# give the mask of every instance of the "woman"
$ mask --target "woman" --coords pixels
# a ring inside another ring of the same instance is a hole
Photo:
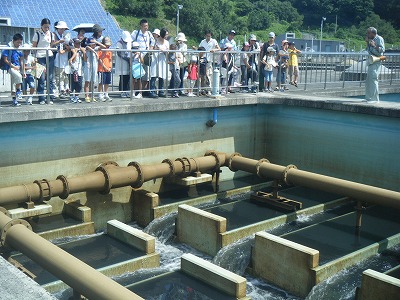
[[[187,40],[184,33],[180,32],[175,39],[177,43],[178,50],[182,51],[183,58],[183,62],[180,66],[180,78],[181,82],[179,88],[179,95],[183,95],[184,93],[184,88],[183,90],[184,82],[184,76],[187,70],[188,61],[187,60],[187,50],[188,48],[186,43],[185,43]]]
[[[120,79],[119,84],[119,89],[121,92],[121,97],[130,97],[130,93],[127,91],[130,91],[130,76],[131,72],[130,67],[130,52],[132,44],[132,39],[130,33],[127,31],[123,31],[122,34],[121,39],[117,42],[116,47],[118,49],[125,49],[125,51],[118,51],[117,53],[115,65],[115,75],[119,75]]]
[[[167,57],[166,55],[169,49],[168,35],[168,31],[165,27],[160,30],[160,35],[155,44],[154,50],[160,50],[156,53],[152,57],[150,69],[151,78],[150,83],[150,98],[157,98],[155,83],[158,76],[158,91],[159,89],[158,97],[164,97],[166,96],[163,90],[164,88],[164,81],[167,77],[168,74]]]
[[[53,94],[54,86],[53,80],[54,68],[54,58],[52,50],[46,50],[36,50],[36,57],[39,64],[46,66],[46,54],[48,57],[48,64],[46,68],[47,72],[43,72],[41,76],[38,80],[37,88],[37,92],[39,96],[39,104],[43,105],[46,104],[44,94],[46,75],[48,75],[49,80],[48,85],[47,92]],[[48,18],[44,18],[41,22],[41,29],[35,33],[33,37],[32,42],[33,47],[44,48],[50,48],[54,47],[55,39],[53,35],[50,30],[50,26],[51,22]],[[53,104],[54,96],[55,95],[51,95],[51,99],[49,104]],[[65,40],[59,40],[63,43]]]

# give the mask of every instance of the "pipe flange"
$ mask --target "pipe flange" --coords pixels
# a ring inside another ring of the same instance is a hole
[[[63,175],[59,175],[56,179],[61,181],[63,185],[63,191],[59,196],[62,200],[67,199],[70,193],[70,190],[67,178]]]
[[[169,165],[170,169],[170,173],[171,174],[167,175],[171,177],[175,175],[175,169],[173,161],[169,159],[165,159],[161,162],[163,163],[167,163]]]
[[[207,155],[204,156],[214,156],[215,160],[216,160],[216,164],[214,168],[214,170],[218,170],[220,167],[220,161],[218,155],[215,151],[211,151],[205,154]]]
[[[109,165],[118,166],[119,166],[118,163],[117,163],[113,161],[107,161],[105,162],[100,164],[98,167],[104,167]]]
[[[35,180],[34,183],[35,183],[39,186],[40,192],[39,202],[43,202],[45,200],[50,200],[52,197],[52,193],[50,184],[48,180],[47,179],[43,179],[41,180]]]
[[[4,247],[5,246],[7,233],[8,231],[12,226],[20,224],[26,227],[30,230],[32,230],[32,228],[30,224],[26,221],[22,219],[18,219],[14,220],[10,220],[2,229],[0,233],[0,246]]]
[[[111,183],[110,176],[104,164],[102,164],[98,166],[95,171],[99,171],[103,173],[105,181],[105,186],[104,190],[100,191],[99,193],[104,195],[109,194],[112,186]]]
[[[191,172],[191,168],[190,161],[188,158],[184,157],[182,158],[178,158],[174,161],[177,161],[181,163],[182,165],[182,174],[181,172],[180,176],[184,177],[188,176]]]
[[[141,187],[142,186],[144,182],[144,178],[142,169],[139,163],[137,162],[131,162],[127,165],[129,166],[133,166],[136,170],[138,174],[138,178],[137,181],[131,184],[131,187],[136,189]]]
[[[7,209],[3,208],[5,207],[0,207],[0,212],[1,212],[7,216],[8,217],[10,217],[10,215]]]
[[[240,153],[236,152],[232,154],[231,154],[228,161],[228,166],[230,170],[234,172],[238,171],[238,170],[233,168],[232,165],[233,158],[236,156],[242,157],[242,155]]]
[[[283,182],[287,185],[291,185],[287,178],[288,171],[291,169],[297,169],[297,167],[295,165],[291,164],[286,167],[282,173],[282,179],[281,177],[282,182]]]
[[[268,159],[264,158],[263,158],[259,160],[256,165],[256,173],[258,177],[262,178],[264,177],[260,175],[259,170],[260,172],[260,167],[262,163],[267,162],[265,163],[270,163],[270,161]]]
[[[199,172],[200,171],[199,167],[199,163],[197,159],[195,158],[190,158],[194,161],[195,165],[195,170],[192,171],[195,172]]]

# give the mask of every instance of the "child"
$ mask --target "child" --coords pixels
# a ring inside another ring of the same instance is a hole
[[[139,51],[140,44],[139,43],[135,41],[136,42],[132,42],[132,50],[134,51],[132,59],[132,85],[133,93],[135,93],[135,87],[139,91],[137,95],[134,94],[133,96],[138,99],[143,98],[141,91],[142,89],[142,82],[141,78],[146,75],[145,71],[142,66],[143,62],[143,59],[144,55],[142,55]]]
[[[90,103],[93,99],[93,102],[97,102],[96,98],[91,99],[89,92],[93,91],[93,87],[97,82],[97,78],[98,60],[98,56],[95,50],[95,42],[93,38],[87,40],[85,61],[84,70],[84,75],[85,81],[84,86],[85,98],[85,102]]]
[[[286,89],[287,91],[286,82],[286,74],[288,63],[289,58],[288,47],[288,41],[283,39],[282,44],[282,49],[279,51],[278,56],[278,68],[277,77],[278,89],[283,93]]]
[[[247,85],[248,80],[247,71],[248,66],[250,66],[248,63],[249,58],[249,54],[247,53],[245,53],[249,51],[250,44],[247,42],[245,42],[241,50],[240,57],[241,78],[241,84],[243,87],[243,91],[247,91],[248,90]]]
[[[295,43],[290,41],[288,50],[289,54],[289,60],[288,64],[289,66],[289,70],[290,84],[296,86],[294,87],[298,87],[297,85],[297,81],[299,73],[298,63],[298,59],[297,55],[301,53],[301,51],[297,49],[296,50]]]
[[[189,97],[193,97],[196,96],[193,92],[193,88],[196,84],[198,79],[198,67],[197,60],[198,62],[197,56],[193,55],[191,58],[187,71],[188,71],[188,76],[189,84],[188,95]]]
[[[17,50],[3,50],[1,54],[1,58],[6,65],[6,69],[11,76],[12,92],[12,106],[18,106],[22,105],[17,101],[22,99],[22,93],[20,89],[22,82],[21,67],[24,74],[23,54]],[[6,46],[15,48],[19,48],[21,46],[23,39],[22,34],[18,33],[13,36],[12,41]],[[15,85],[15,91],[13,90]]]
[[[69,60],[69,64],[71,65],[72,78],[71,83],[71,91],[70,102],[75,103],[81,103],[81,100],[79,98],[79,94],[82,89],[82,77],[83,73],[82,71],[83,67],[83,63],[86,55],[85,48],[81,48],[81,41],[78,37],[73,40],[74,44],[74,48],[72,50],[72,56]]]
[[[108,94],[108,89],[111,82],[112,59],[112,51],[107,51],[102,49],[102,50],[98,52],[99,62],[98,68],[99,76],[99,84],[98,88],[99,94],[99,99],[104,102],[108,100],[108,101],[112,101]],[[106,48],[106,49],[110,48],[112,43],[110,37],[104,37],[102,41]]]
[[[261,63],[265,65],[264,70],[264,78],[265,76],[264,87],[265,91],[272,92],[273,92],[271,85],[272,84],[273,74],[273,68],[277,68],[277,64],[275,60],[275,50],[273,47],[269,47],[268,46],[266,55],[263,56]]]
[[[27,49],[28,50],[23,50],[23,58],[24,62],[25,70],[22,86],[23,86],[23,94],[26,95],[28,87],[29,87],[29,91],[30,95],[26,100],[26,105],[32,105],[33,96],[35,88],[35,82],[34,78],[32,74],[32,71],[35,67],[35,60],[33,56],[31,54],[31,50]],[[32,47],[28,44],[24,44],[23,48],[29,48]]]
[[[171,82],[173,79],[173,85],[174,83],[173,89],[174,89],[172,97],[175,98],[179,98],[178,90],[181,82],[180,75],[180,64],[181,64],[183,60],[183,56],[181,52],[170,52],[168,55],[168,62],[170,70],[172,77]],[[177,48],[176,44],[171,44],[170,46],[170,50],[176,50]]]
[[[208,61],[206,57],[205,52],[200,52],[199,55],[199,68],[200,84],[202,88],[207,87],[209,86],[208,82],[207,71],[207,65]],[[199,46],[198,51],[205,51],[205,49],[204,47],[200,47]],[[202,95],[207,95],[207,91],[203,90],[201,92]]]

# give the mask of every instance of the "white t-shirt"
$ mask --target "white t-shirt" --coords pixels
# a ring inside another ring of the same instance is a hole
[[[26,59],[24,58],[25,69],[25,73],[27,74],[31,74],[32,73],[32,69],[30,69],[32,66],[34,62],[34,58],[33,56],[29,54],[27,58]],[[29,69],[26,68],[28,67]]]
[[[206,51],[211,51],[212,49],[216,49],[216,47],[218,44],[217,40],[211,38],[209,42],[205,39],[202,40],[199,46],[200,47],[204,47]],[[211,53],[206,53],[206,57],[209,62],[211,61],[213,56],[212,55]],[[218,56],[214,54],[215,60],[217,60]]]
[[[65,52],[61,54],[62,53],[58,52],[55,57],[54,63],[55,67],[61,68],[65,68],[69,63],[68,62],[68,56],[69,52]],[[60,49],[58,50],[63,50],[64,48],[64,44],[60,44],[58,48]]]
[[[42,30],[39,30],[39,31],[35,33],[32,39],[32,42],[37,42],[37,46],[35,47],[42,48],[51,48],[52,35],[53,35],[49,29],[45,34]],[[37,58],[41,58],[46,57],[46,50],[37,50],[36,56]],[[49,50],[48,49],[48,54],[49,56],[53,56],[53,52]],[[39,41],[38,39],[39,36]]]

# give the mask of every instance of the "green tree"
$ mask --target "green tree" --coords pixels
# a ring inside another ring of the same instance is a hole
[[[378,32],[378,34],[382,36],[385,40],[385,43],[395,43],[398,39],[398,35],[395,29],[391,23],[387,21],[383,20],[376,14],[372,13],[365,20],[361,22],[359,28],[359,32],[360,36],[364,38],[366,33],[367,28],[372,26],[373,27],[377,28]]]

